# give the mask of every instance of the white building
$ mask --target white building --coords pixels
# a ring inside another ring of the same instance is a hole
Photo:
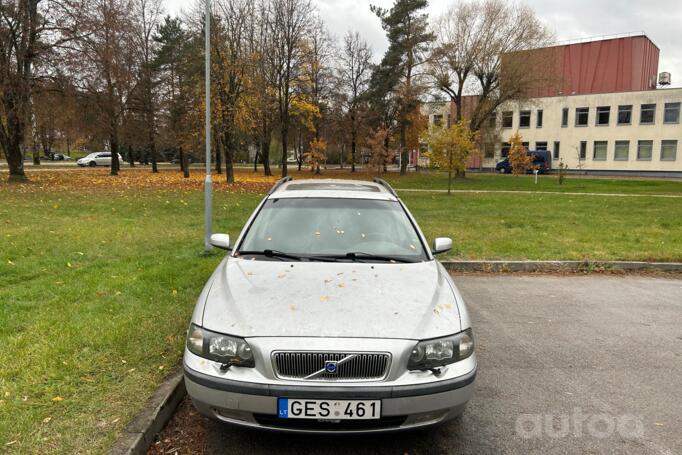
[[[682,88],[640,91],[534,98],[522,103],[506,103],[497,112],[495,125],[499,143],[483,147],[482,168],[493,168],[498,161],[506,156],[509,148],[509,138],[517,132],[521,134],[524,144],[531,150],[551,150],[553,157],[552,167],[556,168],[560,160],[570,168],[596,172],[625,173],[635,172],[639,174],[660,173],[682,176],[682,127],[680,121],[682,98]]]

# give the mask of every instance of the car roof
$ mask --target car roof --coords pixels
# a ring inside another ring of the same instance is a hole
[[[279,185],[269,196],[270,199],[295,198],[333,198],[366,199],[397,201],[397,198],[390,189],[380,183],[367,181],[343,179],[308,179],[304,180],[290,180]]]

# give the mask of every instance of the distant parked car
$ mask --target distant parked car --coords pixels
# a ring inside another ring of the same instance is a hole
[[[177,156],[171,160],[171,163],[174,164],[180,164],[181,162],[181,160],[179,156]],[[194,159],[191,155],[187,157],[187,163],[191,164],[192,163],[194,162]]]
[[[69,156],[62,153],[54,153],[50,158],[50,160],[55,161],[66,161],[71,160],[73,159]]]
[[[77,161],[78,166],[84,167],[89,166],[89,167],[102,166],[110,166],[112,161],[112,154],[109,152],[95,152],[97,153],[92,153],[82,158]],[[123,163],[123,158],[119,153],[119,163]]]
[[[532,173],[534,169],[538,169],[540,175],[548,172],[551,168],[551,153],[548,151],[541,150],[539,151],[527,151],[527,154],[533,156],[532,168],[527,170],[527,173]],[[511,164],[508,157],[507,157],[497,163],[496,167],[496,171],[503,174],[512,172]]]

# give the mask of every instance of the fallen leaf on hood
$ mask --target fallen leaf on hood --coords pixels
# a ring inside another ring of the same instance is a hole
[[[321,296],[320,299],[321,302],[325,302],[329,301],[329,296]]]
[[[296,306],[294,304],[290,304],[292,305],[289,305],[289,309],[292,311],[296,311]]]
[[[345,283],[339,283],[338,286],[339,288],[343,288],[345,287]]]

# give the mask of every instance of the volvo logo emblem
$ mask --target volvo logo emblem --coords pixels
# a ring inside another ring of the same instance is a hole
[[[338,362],[336,361],[325,361],[325,372],[328,374],[337,374],[338,370]]]

